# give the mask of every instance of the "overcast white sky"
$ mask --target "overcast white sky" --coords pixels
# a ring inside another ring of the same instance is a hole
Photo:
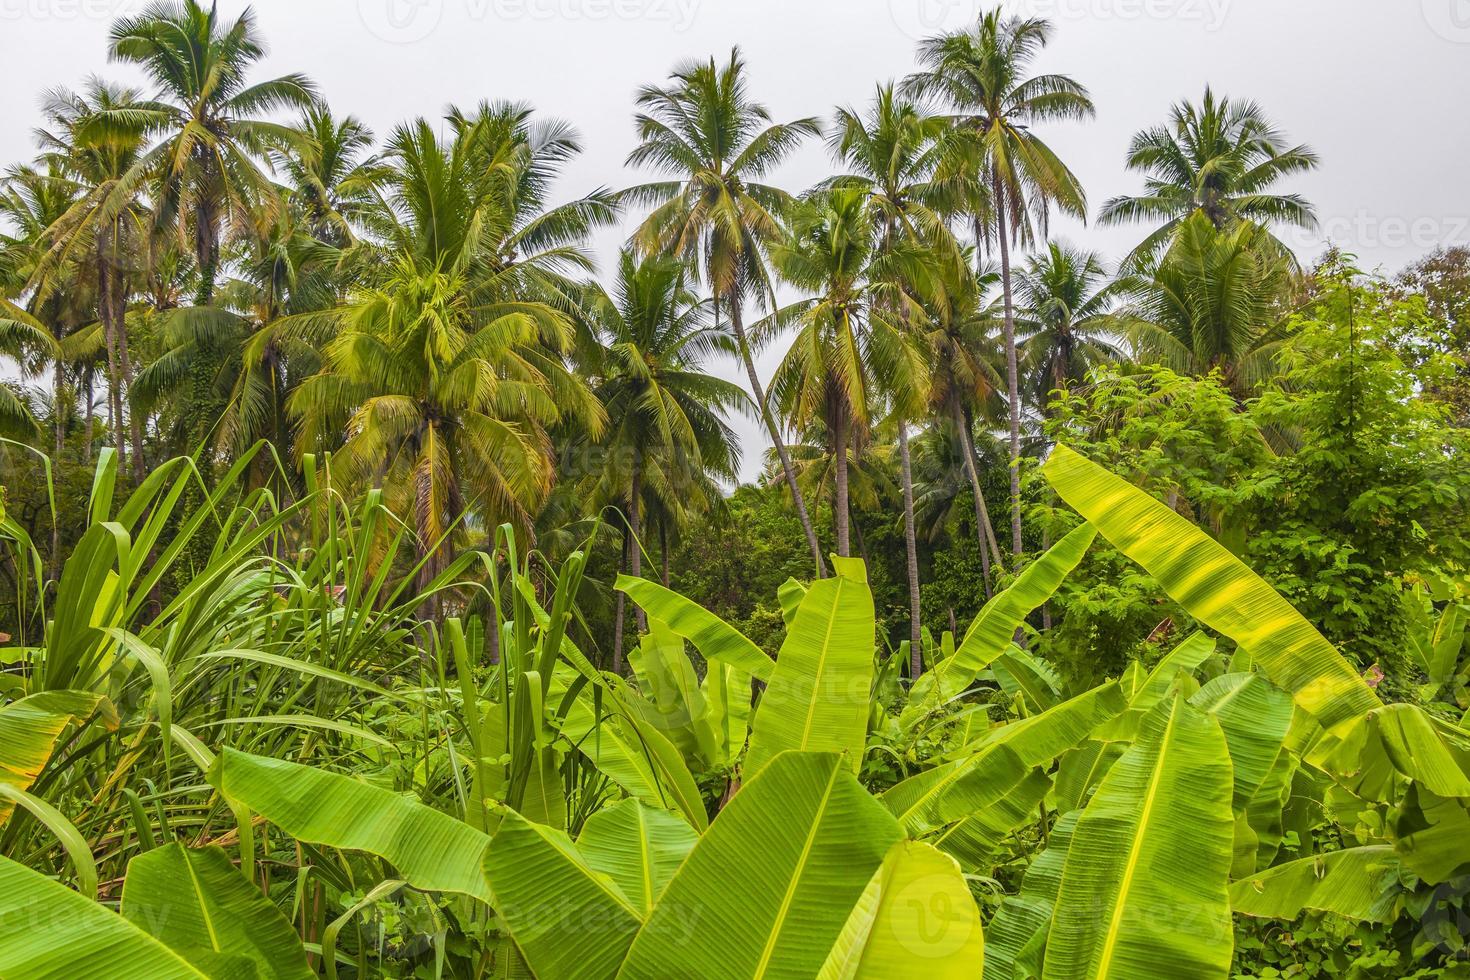
[[[1470,242],[1470,127],[1464,104],[1470,89],[1470,0],[1022,0],[1006,8],[1051,18],[1059,28],[1040,68],[1071,74],[1090,88],[1099,111],[1093,123],[1056,125],[1044,135],[1080,176],[1093,206],[1140,185],[1121,165],[1130,134],[1162,120],[1173,101],[1198,97],[1206,83],[1234,97],[1256,99],[1291,138],[1314,146],[1324,164],[1292,187],[1316,203],[1323,221],[1319,234],[1286,236],[1305,260],[1318,253],[1325,237],[1358,254],[1365,265],[1393,271],[1437,245]],[[973,19],[980,0],[261,0],[253,5],[271,51],[262,72],[306,71],[339,113],[355,113],[381,134],[403,119],[486,98],[523,99],[578,126],[587,151],[566,173],[564,196],[635,181],[622,162],[633,145],[632,96],[638,85],[659,80],[681,59],[744,49],[755,91],[781,120],[864,103],[875,83],[907,74],[917,38]],[[41,89],[78,83],[90,72],[138,82],[131,69],[105,63],[106,32],[114,16],[139,9],[142,0],[0,0],[0,164],[28,158]],[[1061,224],[1056,232],[1116,258],[1141,237],[1135,229],[1105,229]],[[813,142],[776,179],[799,191],[831,171],[825,149]],[[743,423],[746,479],[758,472],[765,443],[756,425]],[[610,232],[598,242],[604,261],[623,236]],[[236,15],[245,4],[220,0],[221,13]]]

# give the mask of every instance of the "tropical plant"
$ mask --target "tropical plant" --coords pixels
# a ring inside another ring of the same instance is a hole
[[[973,158],[991,193],[984,216],[987,241],[993,241],[998,249],[1002,291],[1003,332],[1010,433],[1012,552],[1018,557],[1023,550],[1020,480],[1022,406],[1010,250],[1014,244],[1029,244],[1038,228],[1044,234],[1050,209],[1085,218],[1085,193],[1076,177],[1032,129],[1041,122],[1090,118],[1095,110],[1086,89],[1068,76],[1057,74],[1027,75],[1032,63],[1052,37],[1052,26],[1043,19],[1006,17],[997,9],[983,13],[974,28],[925,39],[918,54],[923,69],[906,80],[906,87],[917,94],[942,100],[954,114],[965,160]]]
[[[232,230],[249,223],[251,214],[280,207],[277,192],[259,163],[272,147],[297,140],[296,130],[258,116],[279,109],[304,109],[317,100],[314,85],[301,73],[250,83],[249,70],[267,54],[250,10],[232,22],[223,21],[213,5],[207,10],[194,0],[157,0],[134,16],[119,19],[111,30],[110,55],[114,60],[138,65],[159,89],[154,101],[99,110],[88,123],[87,134],[103,141],[141,129],[160,138],[121,178],[132,188],[151,177],[156,221],[162,227],[176,227],[181,242],[187,242],[199,269],[197,302],[204,307],[212,304],[221,255],[221,243]]]
[[[760,380],[744,321],[745,302],[774,305],[763,251],[779,234],[778,218],[791,201],[784,191],[760,181],[797,147],[801,139],[820,131],[814,118],[774,125],[767,109],[750,97],[743,59],[736,48],[722,67],[713,59],[676,67],[666,87],[649,86],[639,91],[637,125],[641,143],[628,157],[629,165],[652,166],[672,179],[639,185],[622,192],[627,201],[654,206],[632,237],[641,250],[678,256],[700,271],[718,306],[726,309],[755,400],[775,446],[819,575],[824,573],[822,553],[780,431]]]
[[[1053,241],[1041,254],[1033,258],[1018,280],[1018,295],[1022,312],[1020,345],[1023,368],[1033,405],[1046,406],[1052,391],[1063,391],[1085,382],[1093,368],[1125,359],[1116,345],[1117,323],[1110,315],[1114,289],[1097,254],[1084,252]]]
[[[1172,107],[1168,124],[1138,132],[1130,143],[1126,166],[1147,175],[1144,194],[1118,196],[1106,202],[1098,213],[1101,223],[1147,222],[1159,224],[1131,254],[1135,264],[1155,256],[1170,244],[1181,224],[1194,213],[1203,214],[1219,230],[1241,219],[1262,225],[1285,223],[1309,229],[1315,225],[1315,210],[1301,195],[1273,192],[1273,187],[1286,177],[1314,169],[1319,158],[1307,145],[1289,146],[1283,134],[1270,123],[1259,104],[1218,97],[1208,86],[1199,105],[1183,102]]]

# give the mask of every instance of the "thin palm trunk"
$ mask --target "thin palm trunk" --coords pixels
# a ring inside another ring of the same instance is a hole
[[[910,449],[906,423],[899,422],[899,440],[904,518],[904,532],[909,593],[910,617],[910,678],[917,678],[922,670],[922,655],[920,609],[920,589],[914,513],[914,503]]]
[[[659,534],[661,554],[661,581],[664,587],[668,588],[670,584],[670,559],[666,520],[662,519],[659,522]]]
[[[833,450],[836,468],[835,483],[836,538],[838,554],[843,557],[850,557],[850,527],[847,448],[849,426],[846,411],[839,407],[835,415]]]
[[[1003,299],[1003,330],[1007,370],[1007,389],[1009,408],[1009,467],[1013,555],[1020,556],[1023,550],[1019,468],[1020,464],[1020,406],[1018,361],[1015,337],[1015,328],[1005,196],[1000,177],[997,173],[991,176],[996,212],[997,237],[1000,257]]]
[[[632,459],[628,510],[630,537],[629,563],[631,576],[637,578],[642,576],[642,552],[640,510],[642,483],[642,475],[638,453],[635,449]],[[638,634],[645,632],[647,628],[645,614],[641,606],[635,605],[634,616]]]
[[[613,642],[612,673],[621,675],[623,668],[623,653],[625,606],[625,594],[618,590],[615,601],[614,635]],[[623,541],[615,572],[621,573],[628,554],[630,534],[626,524],[623,530]]]
[[[97,278],[99,320],[107,353],[109,392],[109,410],[114,448],[119,457],[119,464],[126,464],[127,448],[123,432],[122,385],[116,334],[117,330],[112,307],[115,294],[111,284],[112,270],[107,254],[106,236],[99,244]]]
[[[55,465],[60,466],[64,448],[65,414],[63,410],[64,396],[64,368],[62,360],[58,357],[54,365],[53,382],[53,397]],[[60,559],[59,524],[55,511],[51,515],[51,535],[50,578],[59,581]]]
[[[137,413],[132,407],[130,395],[134,377],[129,354],[126,323],[126,282],[122,275],[114,271],[112,278],[114,293],[112,305],[118,349],[119,366],[124,386],[123,399],[126,403],[131,451],[131,467],[135,484],[142,484],[146,473],[141,438],[141,428]]]
[[[778,454],[786,481],[792,494],[795,508],[812,553],[818,578],[825,577],[826,571],[819,542],[796,477],[795,470],[788,450],[768,405],[764,389],[759,379],[744,329],[740,302],[737,295],[730,298],[730,320],[758,409]]]
[[[954,420],[960,436],[964,470],[971,485],[974,501],[978,543],[984,580],[984,590],[987,601],[992,595],[992,549],[997,565],[1001,561],[988,514],[988,509],[982,492],[975,460],[976,456],[970,435],[968,421],[957,405],[954,411]]]

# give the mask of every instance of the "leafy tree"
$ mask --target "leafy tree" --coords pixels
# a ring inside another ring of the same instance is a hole
[[[882,390],[925,390],[928,372],[923,355],[896,312],[909,303],[896,284],[896,271],[919,261],[915,253],[878,252],[878,232],[864,192],[857,187],[838,187],[812,195],[793,211],[788,237],[771,247],[772,262],[784,280],[813,297],[783,308],[757,327],[759,335],[773,334],[780,326],[794,325],[797,331],[772,381],[771,398],[798,432],[819,420],[828,439],[828,451],[835,460],[834,484],[837,550],[840,556],[850,555],[849,462],[861,453],[872,406]]]
[[[1160,225],[1132,252],[1133,261],[1152,257],[1169,244],[1183,222],[1196,213],[1204,215],[1218,230],[1240,220],[1262,225],[1279,222],[1309,228],[1315,225],[1315,211],[1300,195],[1272,191],[1284,178],[1316,168],[1318,157],[1307,145],[1290,146],[1284,135],[1270,123],[1260,105],[1217,96],[1207,87],[1200,105],[1183,102],[1173,107],[1167,124],[1135,133],[1128,150],[1127,167],[1146,174],[1144,194],[1118,196],[1105,203],[1098,214],[1101,223],[1148,222]]]
[[[1202,214],[1194,214],[1180,226],[1168,251],[1150,272],[1123,281],[1119,288],[1129,293],[1129,302],[1120,315],[1139,356],[1180,371],[1198,374],[1219,370],[1228,386],[1242,398],[1276,370],[1276,356],[1288,339],[1290,322],[1284,305],[1292,279],[1292,262],[1271,245],[1269,233],[1261,226],[1243,221],[1219,230]]]
[[[100,110],[90,124],[90,132],[103,140],[118,132],[132,132],[140,125],[160,140],[122,177],[129,186],[137,186],[144,175],[155,178],[156,220],[163,226],[177,226],[181,241],[189,241],[199,272],[197,303],[211,306],[218,275],[222,241],[234,226],[248,223],[254,213],[279,207],[278,194],[258,162],[274,147],[297,139],[291,127],[260,117],[277,109],[305,109],[317,99],[314,85],[302,74],[292,74],[250,84],[249,71],[267,52],[249,9],[233,22],[222,21],[213,5],[207,10],[194,0],[157,0],[135,16],[118,19],[111,31],[110,54],[114,60],[138,65],[159,89],[155,102]]]
[[[1086,213],[1085,195],[1079,181],[1032,128],[1047,121],[1091,118],[1095,110],[1086,89],[1068,76],[1057,74],[1028,75],[1032,63],[1051,38],[1052,28],[1046,20],[1005,17],[998,8],[982,14],[975,28],[932,37],[921,43],[919,54],[922,70],[909,78],[907,88],[919,94],[942,99],[955,114],[955,123],[969,144],[990,191],[988,236],[998,247],[1002,290],[1003,333],[1010,434],[1012,552],[1019,557],[1023,549],[1020,487],[1021,419],[1022,410],[1010,247],[1031,242],[1036,228],[1045,229],[1050,208],[1081,217]]]
[[[773,125],[768,110],[749,96],[744,64],[737,48],[723,67],[713,60],[676,67],[666,87],[649,86],[639,91],[637,125],[640,144],[627,158],[630,165],[651,166],[672,179],[632,187],[623,193],[627,200],[654,206],[632,238],[642,250],[679,256],[700,271],[718,303],[727,310],[753,394],[779,457],[819,575],[824,568],[821,550],[782,437],[757,372],[742,316],[746,299],[770,305],[771,287],[764,261],[764,249],[779,236],[778,216],[790,203],[789,195],[761,180],[790,154],[803,139],[820,131],[814,118]]]
[[[1017,282],[1022,315],[1020,344],[1023,368],[1033,404],[1045,406],[1052,391],[1067,389],[1086,381],[1090,371],[1103,364],[1124,360],[1124,353],[1115,346],[1116,323],[1111,314],[1114,291],[1099,256],[1052,241],[1041,254],[1033,258]]]

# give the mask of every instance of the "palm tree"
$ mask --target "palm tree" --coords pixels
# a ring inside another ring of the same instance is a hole
[[[1030,243],[1037,229],[1044,233],[1050,208],[1085,218],[1086,198],[1078,180],[1031,128],[1046,121],[1090,118],[1095,110],[1085,88],[1068,76],[1055,74],[1027,75],[1029,67],[1051,36],[1050,23],[1041,19],[1006,18],[999,9],[982,14],[975,28],[929,38],[922,43],[919,56],[923,69],[905,82],[913,93],[942,99],[955,114],[955,122],[989,187],[989,229],[998,245],[1003,299],[1003,324],[1010,433],[1012,551],[1018,557],[1023,550],[1020,493],[1021,407],[1010,245]]]
[[[736,48],[723,68],[712,59],[676,67],[666,87],[648,86],[639,92],[636,122],[641,143],[629,156],[628,164],[653,167],[672,179],[632,187],[623,193],[627,200],[652,204],[654,209],[632,235],[638,249],[682,257],[699,270],[718,304],[726,309],[754,397],[778,455],[820,577],[825,571],[820,546],[783,439],[758,374],[742,317],[745,299],[773,306],[764,257],[765,247],[779,236],[778,216],[791,203],[788,194],[760,181],[805,138],[820,131],[814,118],[773,125],[767,109],[749,96],[743,62]]]
[[[933,261],[963,265],[963,258],[946,222],[963,207],[963,190],[943,178],[940,167],[948,121],[899,96],[892,84],[879,87],[866,116],[851,109],[838,109],[828,141],[837,159],[849,172],[830,181],[833,186],[858,187],[866,193],[883,252],[892,252],[901,242],[905,248],[926,247],[933,252]],[[903,520],[910,605],[911,676],[916,676],[922,665],[919,574],[908,425],[927,408],[927,393],[911,388],[890,392],[898,443],[903,504]]]
[[[222,237],[235,225],[247,221],[253,213],[278,207],[276,191],[257,163],[271,148],[297,139],[293,128],[258,117],[277,109],[304,109],[316,100],[314,86],[304,75],[292,74],[249,85],[248,72],[267,53],[249,9],[233,22],[221,21],[213,4],[207,10],[194,0],[158,0],[136,16],[119,19],[111,29],[111,59],[139,65],[159,89],[156,102],[99,113],[94,127],[101,133],[123,128],[130,131],[140,124],[161,140],[136,164],[140,172],[156,175],[155,198],[159,223],[176,226],[181,240],[190,242],[199,270],[197,304],[211,305],[218,275]]]
[[[927,364],[901,321],[911,302],[897,284],[916,275],[928,253],[920,250],[882,252],[865,190],[849,185],[820,191],[794,208],[787,237],[770,248],[771,261],[785,281],[813,297],[784,307],[757,327],[758,335],[765,338],[792,324],[798,329],[773,379],[770,398],[797,432],[820,421],[835,463],[835,515],[838,554],[850,555],[849,457],[859,455],[869,424],[869,412],[882,390],[924,392],[927,387]]]
[[[275,169],[287,179],[289,205],[301,212],[306,227],[318,240],[341,248],[356,242],[356,228],[369,216],[374,181],[382,175],[375,159],[369,154],[374,134],[353,115],[338,119],[326,105],[316,104],[307,107],[296,127],[302,136],[272,150],[271,159]]]
[[[1292,281],[1293,265],[1263,227],[1243,220],[1219,230],[1202,211],[1182,221],[1170,246],[1150,273],[1124,279],[1120,286],[1132,296],[1121,317],[1141,359],[1151,359],[1179,371],[1200,375],[1217,370],[1240,399],[1274,371],[1275,355],[1287,338],[1284,304]]]
[[[58,282],[53,272],[75,266],[89,267],[95,276],[96,322],[106,354],[115,442],[122,462],[130,456],[121,435],[126,413],[133,479],[141,483],[145,470],[139,413],[131,408],[133,369],[125,324],[128,298],[133,289],[132,277],[146,248],[149,216],[137,193],[142,173],[137,169],[145,148],[142,126],[126,121],[141,103],[138,92],[92,80],[82,93],[59,88],[48,94],[43,106],[48,127],[37,134],[47,163],[73,183],[75,201],[47,230],[53,245],[35,274],[37,295],[44,297]],[[95,132],[97,120],[106,117],[114,119],[105,135]]]
[[[991,565],[1003,562],[980,482],[973,430],[976,415],[985,417],[996,400],[1001,383],[995,364],[1000,358],[994,344],[994,325],[998,314],[986,300],[987,287],[993,286],[994,273],[978,278],[963,263],[948,269],[946,274],[929,280],[920,298],[922,345],[930,358],[930,413],[952,427],[960,442],[960,454],[973,497],[977,537],[987,599],[993,592]]]
[[[1217,229],[1239,219],[1264,224],[1277,221],[1310,229],[1316,223],[1313,207],[1297,194],[1272,193],[1272,187],[1288,176],[1314,169],[1319,157],[1306,145],[1289,146],[1283,134],[1268,121],[1259,104],[1218,97],[1207,87],[1199,107],[1187,102],[1174,105],[1167,124],[1136,133],[1130,144],[1126,166],[1146,174],[1144,194],[1117,196],[1104,204],[1098,217],[1102,223],[1155,222],[1161,223],[1133,252],[1131,265],[1155,256],[1172,238],[1182,221],[1195,212],[1205,214]]]
[[[59,285],[42,296],[36,288],[37,270],[49,248],[48,229],[75,201],[75,189],[61,174],[29,167],[9,169],[0,185],[0,217],[13,229],[11,234],[0,233],[0,354],[17,362],[25,374],[37,372],[50,362],[54,371],[53,403],[60,409],[65,385],[65,364],[59,355],[59,340],[78,325],[77,302],[87,292],[79,288],[74,294]],[[28,441],[40,434],[40,427],[26,400],[10,387],[0,384],[0,437]],[[59,425],[54,432],[58,455],[64,434]],[[58,420],[66,414],[58,410],[53,413]]]
[[[739,453],[736,437],[723,418],[727,412],[750,409],[750,401],[739,386],[704,372],[703,364],[714,352],[734,353],[731,334],[710,325],[709,305],[697,302],[687,285],[688,268],[677,258],[655,257],[641,259],[625,251],[620,258],[616,283],[611,294],[595,286],[589,288],[588,308],[601,342],[595,389],[607,415],[606,466],[598,476],[626,512],[629,534],[628,568],[633,576],[642,576],[643,501],[649,492],[666,510],[675,510],[688,473],[713,475],[733,481],[738,471]],[[615,640],[614,670],[621,668],[621,647]],[[647,628],[640,609],[636,615],[639,630]]]
[[[1064,391],[1085,380],[1092,368],[1124,357],[1113,341],[1116,324],[1110,313],[1116,287],[1109,281],[1100,256],[1051,241],[1043,253],[1031,259],[1018,281],[1020,308],[1024,311],[1019,342],[1023,369],[1033,402],[1044,410],[1052,391]]]
[[[564,362],[576,332],[570,318],[558,308],[572,290],[564,271],[591,267],[581,241],[590,227],[613,216],[606,199],[593,197],[545,209],[546,187],[579,145],[574,133],[559,123],[533,124],[525,106],[483,105],[475,113],[450,112],[453,135],[442,142],[426,119],[398,127],[388,142],[386,175],[373,222],[387,231],[382,265],[349,301],[326,312],[287,315],[269,330],[270,336],[312,342],[319,348],[323,368],[296,388],[286,406],[298,423],[298,453],[340,445],[339,470],[348,481],[381,486],[417,526],[426,582],[443,566],[443,540],[473,505],[487,527],[509,520],[526,531],[555,474],[549,429],[575,418],[592,436],[600,435],[606,418],[595,396]]]

